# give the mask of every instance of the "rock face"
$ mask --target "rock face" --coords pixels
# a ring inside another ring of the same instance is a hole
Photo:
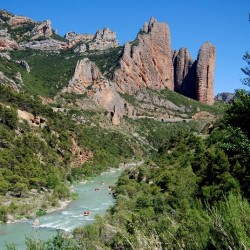
[[[22,82],[16,81],[16,82],[12,79],[11,79],[4,74],[4,73],[0,71],[0,84],[6,85],[10,87],[16,91],[19,92],[20,88],[21,90],[21,85],[17,83],[21,83]]]
[[[22,60],[18,61],[15,62],[17,63],[24,67],[28,73],[30,73],[30,69],[29,65],[26,61]]]
[[[51,37],[53,33],[51,25],[51,21],[49,20],[47,20],[41,23],[36,23],[36,24],[33,30],[32,31],[32,38],[30,39],[34,40],[40,37],[44,37],[46,38]]]
[[[17,44],[15,40],[8,38],[1,38],[0,36],[0,51],[7,50],[16,50],[20,48],[18,44]]]
[[[96,103],[106,109],[109,113],[111,118],[114,125],[120,125],[121,119],[125,112],[124,106],[124,102],[116,91],[113,83],[102,76],[99,70],[94,63],[86,58],[79,61],[76,66],[74,76],[70,81],[68,86],[63,89],[63,92],[71,92],[79,94],[87,93]]]
[[[55,51],[62,50],[68,47],[66,42],[59,41],[54,39],[45,39],[47,40],[35,41],[22,42],[19,44],[21,49],[32,49],[36,50],[51,51]]]
[[[93,39],[89,44],[89,50],[103,50],[116,47],[119,46],[118,40],[116,38],[116,33],[111,31],[109,28],[104,28],[102,31],[101,29],[97,31]]]
[[[67,34],[66,32],[65,38],[70,42],[74,42],[75,44],[81,42],[81,41],[85,42],[89,42],[89,41],[93,40],[94,36],[93,34],[77,34],[74,32],[68,32]]]
[[[191,57],[189,52],[187,48],[182,48],[178,51],[175,51],[173,55],[174,75],[174,89],[175,91],[191,98],[196,99],[196,84],[195,77],[196,63]]]
[[[0,51],[5,50],[11,50],[18,49],[20,48],[16,41],[11,38],[10,34],[9,34],[7,29],[2,29],[4,30],[0,30]]]
[[[93,84],[100,80],[101,76],[101,74],[99,70],[93,62],[92,62],[87,58],[86,58],[77,62],[73,78],[70,81],[68,85],[64,90],[66,92],[73,92],[79,94],[85,93],[86,92],[88,87]]]
[[[196,76],[197,96],[197,100],[203,103],[212,104],[214,103],[214,79],[215,57],[215,48],[211,43],[207,42],[201,46],[198,56],[197,64],[196,69]]]
[[[69,41],[69,47],[72,47],[78,43],[80,43],[75,49],[74,51],[78,53],[83,53],[87,51],[87,50],[92,51],[96,51],[96,50],[100,51],[105,50],[110,48],[114,48],[119,46],[118,40],[116,38],[116,33],[112,31],[108,28],[103,28],[105,29],[99,29],[96,33],[95,35],[85,34],[77,34],[73,32],[70,32],[66,34],[66,39],[70,40]]]
[[[174,90],[172,55],[170,41],[170,32],[166,23],[159,23],[152,17],[149,24],[145,23],[143,28],[139,33],[136,40],[134,42],[125,44],[124,52],[119,62],[119,68],[115,70],[113,79],[116,83],[117,90],[126,93],[132,94],[137,90],[142,88],[161,89],[167,88],[171,90]]]

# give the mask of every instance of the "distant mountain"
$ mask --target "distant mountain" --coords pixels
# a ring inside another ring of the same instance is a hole
[[[215,96],[215,101],[221,101],[227,103],[231,102],[234,98],[235,94],[234,93],[230,93],[224,92],[222,93],[220,93]]]

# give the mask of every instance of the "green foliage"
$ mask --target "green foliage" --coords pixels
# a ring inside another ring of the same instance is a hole
[[[57,35],[54,31],[51,37],[52,38],[56,40],[64,42],[68,42],[68,40],[67,39],[63,37],[58,34]]]
[[[4,73],[7,77],[13,80],[16,80],[15,75],[16,77],[17,72],[21,72],[24,71],[22,67],[18,64],[10,60],[5,60],[4,58],[0,57],[0,71]]]
[[[247,67],[241,69],[246,76],[247,76],[246,78],[242,80],[243,84],[250,86],[250,56],[249,52],[246,52],[243,57],[243,60],[245,60],[247,64]]]
[[[29,50],[23,51],[12,51],[12,58],[16,60],[24,60],[28,63],[31,68],[31,72],[29,74],[26,72],[23,73],[23,80],[25,84],[25,90],[30,93],[44,96],[48,96],[53,97],[60,90],[65,86],[66,86],[73,75],[76,64],[80,57],[76,56],[71,56],[66,53],[52,54],[54,53],[43,53],[35,51]]]
[[[6,125],[12,129],[15,129],[17,126],[18,119],[17,116],[17,111],[14,109],[10,107],[5,107],[1,105],[0,106],[0,123],[2,123]]]
[[[41,209],[39,209],[36,213],[37,218],[38,217],[46,215],[46,211],[45,211]]]
[[[117,63],[122,53],[122,47],[115,47],[117,48],[112,48],[107,50],[100,53],[92,53],[87,56],[91,61],[95,62],[95,63],[100,70],[102,74],[108,77],[112,77],[113,71],[114,73],[115,66]]]
[[[22,24],[21,26],[16,28],[10,27],[9,26],[8,31],[13,39],[19,42],[26,40],[24,41],[26,41],[30,39],[30,33],[33,29],[35,26],[35,24],[33,23],[25,23],[27,24]]]
[[[250,138],[250,131],[249,127],[250,117],[250,94],[248,91],[244,90],[237,90],[235,94],[235,98],[233,102],[229,108],[226,114],[226,122],[232,126],[237,128],[238,127],[245,133],[249,136],[247,137]]]
[[[123,162],[132,157],[137,156],[135,151],[133,150],[138,148],[134,140],[123,134],[115,131],[102,129],[103,128],[95,127],[81,126],[76,132],[77,136],[80,146],[83,146],[90,150],[94,155],[92,161],[84,163],[81,168],[72,169],[72,174],[76,179],[80,179],[85,176],[92,176],[100,173],[104,171],[110,167],[117,167],[121,161]]]
[[[225,202],[221,203],[209,210],[209,214],[211,219],[211,245],[216,249],[250,249],[249,233],[250,235],[250,207],[248,202],[239,195],[236,196],[231,193],[225,200]]]

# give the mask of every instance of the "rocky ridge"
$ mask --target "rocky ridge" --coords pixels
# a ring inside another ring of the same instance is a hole
[[[13,15],[6,11],[0,10],[0,50],[27,49],[32,49],[46,51],[55,51],[66,50],[75,47],[73,52],[79,53],[83,53],[87,51],[100,51],[119,46],[119,44],[115,33],[108,28],[100,29],[94,34],[77,34],[74,32],[69,32],[65,35],[65,39],[61,38],[60,40],[54,38],[56,32],[52,29],[52,25],[50,20],[46,20],[42,22],[37,22],[29,18],[22,16]],[[15,35],[13,38],[13,33]]]
[[[112,48],[118,47],[119,43],[116,37],[116,34],[108,28],[103,28],[105,29],[100,29],[94,34],[96,35],[86,34],[77,34],[73,32],[66,33],[66,37],[69,41],[69,48],[73,47],[76,44],[78,44],[74,50],[75,52],[79,53],[83,53],[87,51],[100,51]]]
[[[117,90],[122,93],[132,94],[141,89],[148,88],[158,90],[167,88],[204,103],[213,104],[214,75],[215,59],[215,48],[212,44],[207,42],[202,45],[199,52],[197,60],[192,59],[187,48],[182,48],[178,51],[171,51],[170,34],[168,26],[164,23],[160,23],[155,19],[151,17],[150,24],[145,23],[143,27],[138,34],[136,40],[125,44],[124,51],[119,61],[113,76],[113,80],[116,84]]]
[[[69,83],[65,91],[79,93],[88,93],[92,86],[106,86],[110,85],[116,92],[131,95],[137,92],[145,89],[162,90],[167,89],[175,91],[204,103],[213,104],[213,91],[215,59],[215,48],[212,44],[207,42],[203,44],[199,52],[197,60],[192,59],[187,48],[182,48],[177,51],[172,51],[171,47],[170,30],[166,23],[161,23],[152,17],[149,23],[145,23],[134,41],[126,43],[116,65],[111,65],[112,72],[108,75],[109,79],[104,78],[97,67],[93,63],[88,60],[81,60],[77,63],[74,76]],[[73,32],[66,33],[65,41],[56,39],[55,34],[51,26],[51,22],[47,20],[43,22],[35,22],[29,18],[12,15],[2,11],[0,17],[3,29],[0,28],[0,50],[20,50],[30,49],[46,51],[58,51],[72,49],[76,53],[84,53],[84,55],[100,53],[104,50],[115,48],[119,45],[115,33],[108,28],[102,30],[98,30],[95,35],[87,34],[77,34]],[[14,40],[11,30],[16,28],[25,27],[24,31],[18,38],[29,37],[29,40],[18,42]],[[107,85],[106,81],[113,83]]]

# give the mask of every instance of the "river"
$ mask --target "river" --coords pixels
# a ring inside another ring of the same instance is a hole
[[[72,231],[74,228],[92,223],[96,214],[103,215],[109,207],[113,205],[115,201],[108,188],[111,185],[115,185],[115,184],[123,170],[116,170],[104,173],[99,176],[87,181],[84,183],[80,183],[74,186],[75,192],[79,193],[79,198],[71,203],[63,210],[43,216],[39,218],[39,227],[36,228],[32,227],[32,220],[10,224],[0,225],[0,249],[6,249],[6,243],[14,243],[18,250],[25,250],[25,237],[29,237],[35,239],[48,239],[55,235],[58,228],[67,231]],[[91,215],[84,216],[83,211],[89,211]]]

